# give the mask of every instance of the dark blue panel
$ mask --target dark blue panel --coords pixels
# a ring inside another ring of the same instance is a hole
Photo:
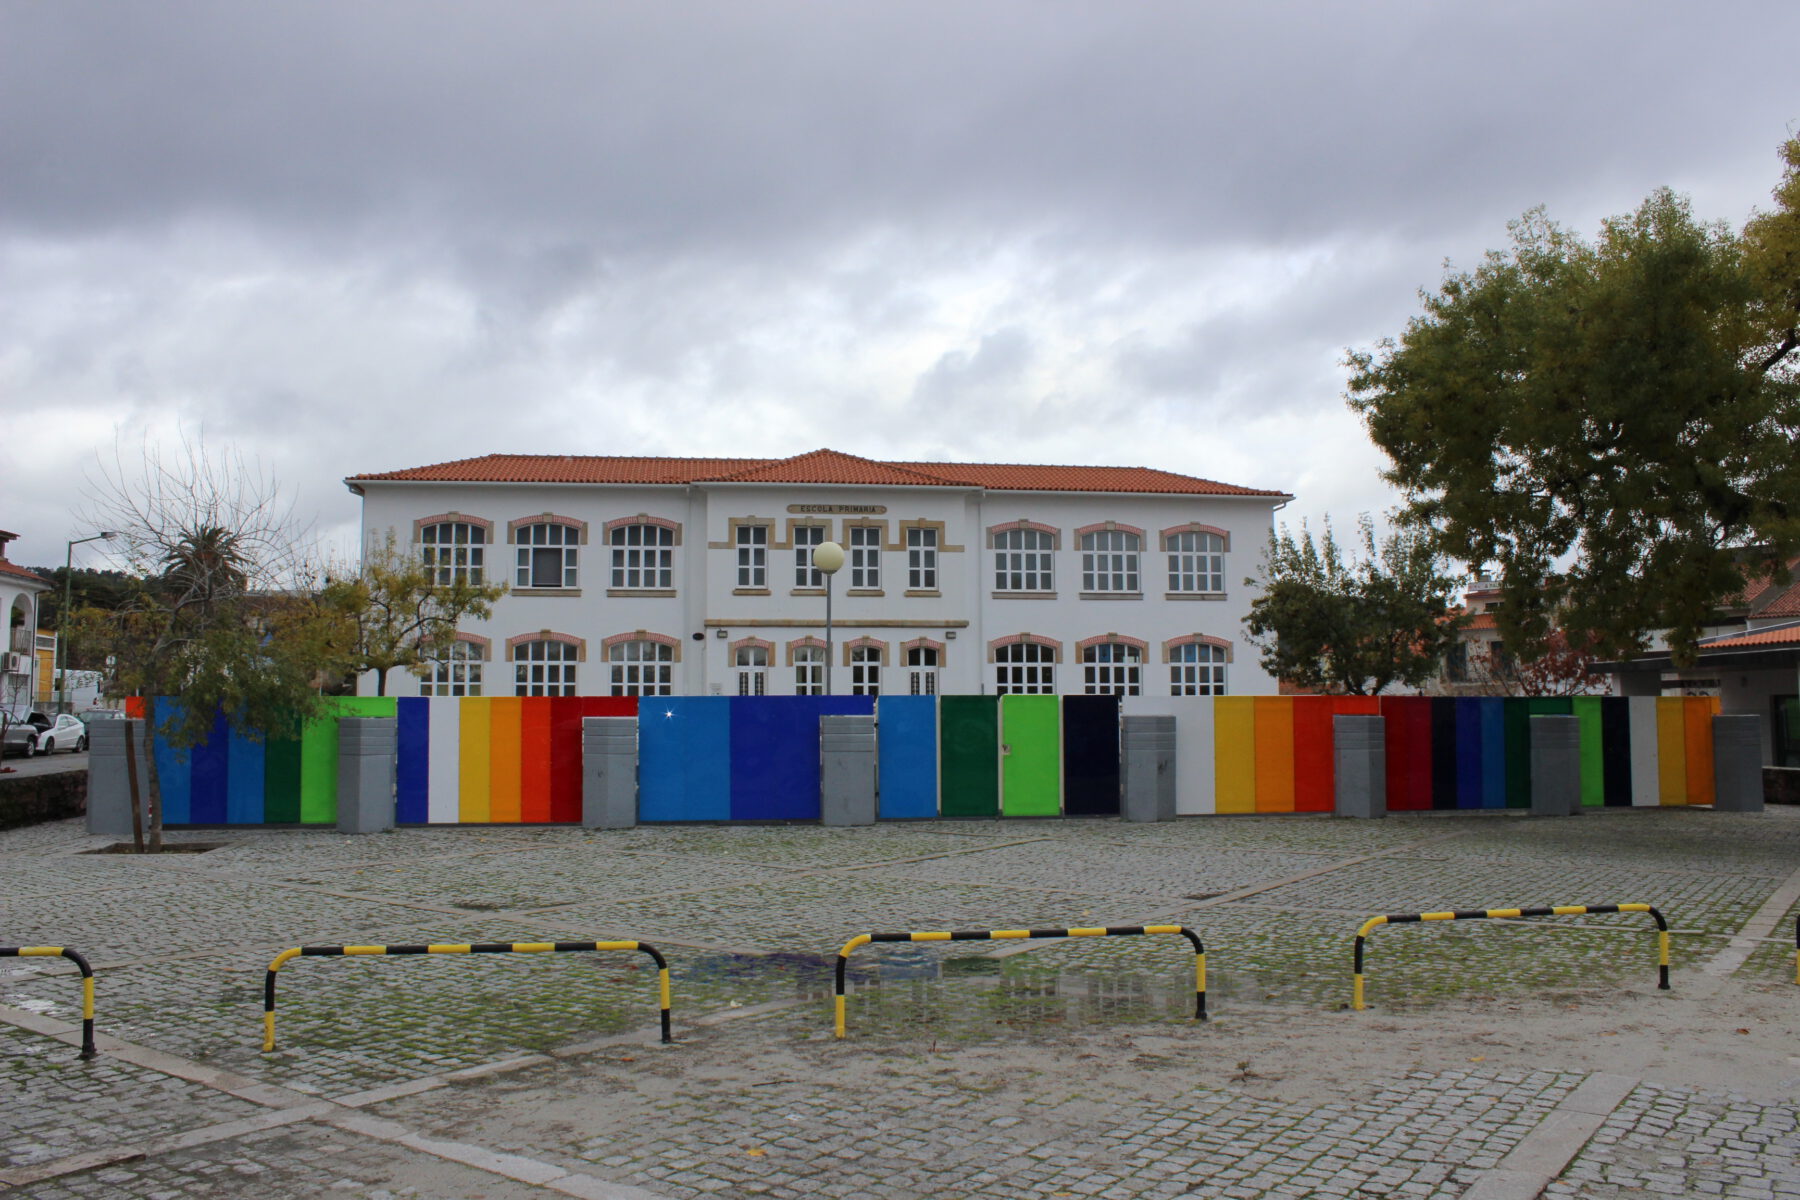
[[[159,731],[154,735],[155,763],[165,825],[191,824],[190,811],[191,763],[189,751],[172,749]],[[158,731],[180,715],[178,702],[165,698],[158,698],[154,700],[154,725]]]
[[[819,717],[826,715],[872,715],[875,698],[865,696],[801,697],[731,697],[730,768],[730,819],[735,820],[817,820],[820,815],[819,778]]]
[[[1483,804],[1483,758],[1481,700],[1474,698],[1457,698],[1455,702],[1456,807],[1460,809],[1480,809]]]
[[[190,749],[191,769],[189,823],[204,825],[225,824],[227,815],[227,782],[228,748],[232,732],[222,713],[215,717],[211,733],[206,740]]]
[[[1502,809],[1506,807],[1507,767],[1505,713],[1505,701],[1501,699],[1483,699],[1478,701],[1480,706],[1482,737],[1482,791],[1481,808]]]
[[[1098,696],[1066,696],[1062,701],[1064,812],[1069,815],[1117,815],[1120,811],[1119,699],[1116,695]]]
[[[227,763],[226,806],[225,820],[231,824],[264,824],[265,758],[265,741],[248,737],[234,728],[230,732],[226,755]]]
[[[1431,698],[1424,703],[1431,732],[1431,751],[1428,769],[1430,807],[1437,810],[1457,808],[1457,739],[1456,700],[1452,698]]]
[[[422,697],[397,699],[396,824],[424,824],[429,822],[428,801],[430,765],[429,700]]]
[[[639,708],[639,821],[723,821],[731,818],[731,700],[721,697],[680,698],[660,697],[641,700]]]
[[[880,817],[884,819],[935,818],[938,814],[937,699],[930,696],[887,696],[878,701],[878,764]]]
[[[1605,805],[1627,807],[1632,805],[1631,756],[1629,699],[1625,697],[1605,697],[1601,699],[1602,715],[1603,793]]]

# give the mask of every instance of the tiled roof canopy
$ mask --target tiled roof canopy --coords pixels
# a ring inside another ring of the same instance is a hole
[[[0,573],[7,576],[48,585],[51,581],[25,568],[16,565],[0,557]]]
[[[976,487],[997,490],[1178,494],[1286,498],[1284,491],[1239,486],[1148,468],[1005,464],[883,462],[823,449],[785,459],[677,458],[497,454],[402,470],[351,476],[346,482],[376,481],[681,485],[706,482],[787,483],[942,487]]]

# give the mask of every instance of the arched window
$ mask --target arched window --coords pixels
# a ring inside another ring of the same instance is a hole
[[[1081,535],[1084,592],[1140,593],[1140,571],[1141,537],[1136,533],[1114,529],[1101,529]]]
[[[610,691],[612,696],[664,696],[672,694],[672,666],[674,659],[673,647],[662,642],[640,639],[613,643],[607,649],[610,677]]]
[[[578,551],[581,530],[570,525],[546,522],[519,526],[513,536],[518,547],[515,585],[522,588],[572,588],[578,586]]]
[[[1021,641],[999,647],[995,650],[996,672],[996,694],[1054,694],[1056,647],[1035,642]]]
[[[482,696],[483,665],[486,655],[485,647],[459,639],[441,647],[424,665],[425,672],[419,679],[419,696]]]
[[[938,691],[938,673],[941,662],[940,652],[937,648],[929,646],[914,646],[906,650],[910,695],[936,695]]]
[[[1028,528],[1013,528],[994,532],[993,537],[996,571],[994,588],[998,591],[1054,592],[1053,552],[1055,548],[1055,534]]]
[[[1220,594],[1225,591],[1225,539],[1221,536],[1211,532],[1188,531],[1170,535],[1167,539],[1169,591],[1181,593]]]
[[[478,586],[484,582],[484,548],[488,540],[488,530],[484,525],[463,521],[446,521],[420,526],[419,539],[421,560],[433,584],[443,587],[462,582]]]
[[[734,653],[734,666],[737,672],[739,695],[766,695],[766,685],[770,656],[768,648],[760,645],[739,646]]]
[[[795,672],[795,694],[800,695],[823,695],[824,689],[825,649],[818,646],[800,646],[791,651]]]
[[[1225,648],[1203,642],[1192,641],[1170,647],[1171,695],[1227,695],[1227,675],[1228,653]]]
[[[1142,650],[1138,646],[1115,642],[1103,642],[1083,647],[1082,654],[1085,693],[1092,695],[1141,695]]]
[[[580,651],[577,645],[565,641],[543,638],[515,644],[513,648],[515,667],[515,696],[576,696],[576,672]]]
[[[612,527],[608,534],[611,557],[611,588],[623,590],[670,590],[674,588],[672,566],[675,531],[667,526],[646,522],[635,522]]]
[[[881,647],[864,645],[851,647],[848,652],[851,672],[852,695],[878,696],[880,692],[880,677],[883,652]]]

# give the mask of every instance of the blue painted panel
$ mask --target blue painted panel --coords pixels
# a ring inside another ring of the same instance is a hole
[[[826,715],[872,715],[875,698],[863,696],[803,697],[764,697],[731,698],[730,819],[735,820],[817,820],[819,816],[819,717]]]
[[[883,696],[878,703],[878,762],[879,816],[884,819],[935,818],[938,814],[937,698],[926,696]]]
[[[1482,790],[1481,807],[1485,809],[1502,809],[1507,807],[1505,701],[1501,699],[1484,699],[1479,701],[1481,716],[1482,740]]]
[[[162,803],[164,825],[190,824],[191,759],[187,750],[178,751],[168,745],[165,738],[158,733],[154,735],[155,764]],[[167,698],[156,698],[153,703],[154,725],[158,731],[180,713],[177,702]]]
[[[677,697],[644,698],[639,707],[639,821],[723,821],[731,818],[730,699],[721,697],[681,698]]]
[[[1482,701],[1475,698],[1459,698],[1455,700],[1456,803],[1457,809],[1480,809],[1483,803],[1483,749],[1481,707]]]
[[[430,728],[430,701],[422,697],[397,699],[396,823],[425,825],[429,820]]]
[[[264,824],[265,756],[265,743],[245,736],[235,729],[231,729],[226,751],[226,802],[225,820],[231,824]]]
[[[227,760],[230,730],[223,713],[216,715],[208,740],[189,749],[191,761],[189,823],[209,825],[225,824],[227,815]]]

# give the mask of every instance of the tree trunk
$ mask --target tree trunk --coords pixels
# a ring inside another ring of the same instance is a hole
[[[154,717],[153,713],[146,721],[146,727],[149,806],[149,853],[158,853],[162,852],[163,814],[160,775],[157,766],[155,750]]]
[[[134,853],[143,854],[145,850],[143,822],[143,805],[132,724],[129,720],[124,723],[124,737],[130,806],[132,821]]]
[[[384,667],[377,669],[377,697],[385,697],[386,693],[386,681],[388,672],[391,668]]]

